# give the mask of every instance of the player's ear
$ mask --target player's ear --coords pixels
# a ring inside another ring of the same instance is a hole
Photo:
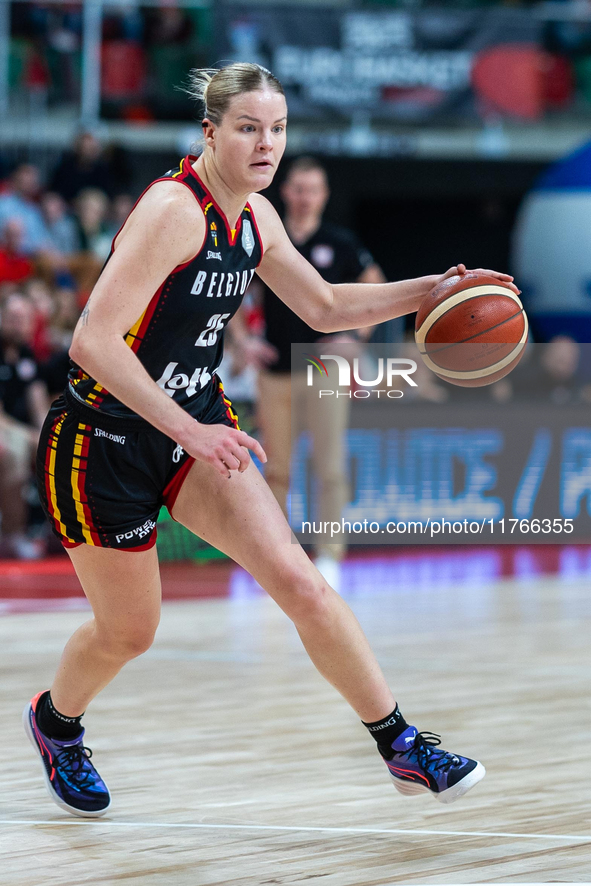
[[[204,143],[210,147],[213,147],[214,143],[215,126],[208,118],[204,118],[202,122],[203,136]]]

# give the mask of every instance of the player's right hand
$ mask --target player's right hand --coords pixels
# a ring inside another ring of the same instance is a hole
[[[218,473],[227,478],[231,478],[231,472],[236,470],[241,473],[245,471],[250,461],[249,450],[253,451],[261,462],[265,463],[267,459],[265,452],[259,442],[243,431],[220,424],[207,425],[195,422],[197,429],[189,443],[183,447],[188,454],[195,458],[212,466]]]
[[[437,285],[444,280],[457,275],[462,276],[466,274],[472,274],[485,275],[496,278],[514,291],[518,296],[522,293],[514,283],[514,276],[488,269],[479,268],[475,269],[467,269],[464,264],[458,264],[457,266],[453,266],[446,271],[439,279],[436,284]]]

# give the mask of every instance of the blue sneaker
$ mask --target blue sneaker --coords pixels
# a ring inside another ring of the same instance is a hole
[[[75,739],[66,741],[51,739],[41,732],[37,724],[35,714],[37,703],[42,693],[38,693],[25,708],[23,714],[23,724],[28,737],[41,759],[46,786],[51,797],[57,805],[75,815],[86,817],[97,817],[103,815],[110,806],[110,796],[106,786],[90,761],[92,753],[90,749],[83,746],[84,728]]]
[[[450,804],[463,795],[485,776],[485,768],[480,762],[439,749],[440,737],[430,732],[419,733],[414,726],[410,726],[392,743],[392,756],[389,760],[384,758],[394,785],[399,792],[406,795],[413,795],[429,791],[439,802]]]

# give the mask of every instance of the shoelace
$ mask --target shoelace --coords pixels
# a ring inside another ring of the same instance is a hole
[[[81,789],[91,787],[94,783],[94,774],[92,766],[85,765],[92,756],[92,750],[82,745],[72,745],[72,746],[64,748],[56,755],[56,761],[59,767],[66,771],[67,774]]]
[[[457,755],[441,750],[436,750],[436,747],[441,744],[441,739],[440,735],[426,731],[417,733],[412,746],[407,750],[400,754],[406,756],[416,755],[418,761],[422,768],[430,770],[434,772],[438,770],[445,772],[449,770],[451,767],[460,763],[460,759]]]

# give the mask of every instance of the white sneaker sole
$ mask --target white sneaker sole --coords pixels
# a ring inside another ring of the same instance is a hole
[[[110,807],[111,803],[103,809],[96,811],[89,811],[79,810],[67,804],[60,798],[56,794],[52,786],[48,775],[36,740],[34,736],[30,722],[29,713],[31,709],[31,704],[27,703],[23,712],[23,725],[26,733],[40,761],[46,788],[51,798],[56,805],[73,815],[86,818],[96,818],[104,815]]]
[[[484,777],[486,773],[485,768],[479,761],[475,768],[461,780],[451,787],[441,792],[435,792],[423,785],[413,782],[397,778],[390,773],[390,777],[394,785],[398,792],[406,796],[411,796],[425,793],[429,793],[433,796],[440,802],[444,804],[450,804],[464,795]]]

